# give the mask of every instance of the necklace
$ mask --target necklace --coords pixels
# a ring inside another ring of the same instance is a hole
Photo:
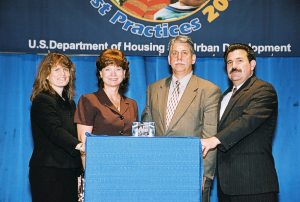
[[[115,108],[119,111],[120,111],[120,103],[121,97],[119,93],[115,94],[117,93],[108,93],[108,92],[105,88],[104,90],[107,96]]]
[[[109,98],[113,104],[115,108],[119,111],[120,111],[120,99],[112,100],[114,99]]]
[[[112,96],[108,96],[109,99],[117,110],[120,111],[120,104],[121,96],[119,95],[115,96],[114,97]]]

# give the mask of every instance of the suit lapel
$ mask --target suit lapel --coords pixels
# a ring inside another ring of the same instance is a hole
[[[120,112],[118,112],[122,115],[126,114],[125,113],[129,108],[129,103],[127,98],[126,97],[122,97],[120,103]]]
[[[194,75],[193,75],[190,80],[178,104],[171,121],[169,125],[169,128],[172,128],[183,116],[183,115],[191,104],[198,93],[198,88],[197,81]]]
[[[228,105],[226,107],[225,111],[224,111],[222,116],[220,120],[219,119],[219,124],[220,126],[223,121],[225,116],[226,117],[227,116],[230,110],[229,109],[229,102]],[[232,89],[232,86],[230,86],[222,95],[222,96],[219,102],[219,114],[221,109],[221,104],[223,99],[227,93],[228,94]]]
[[[129,103],[127,98],[125,97],[121,97],[120,104],[120,110],[122,111],[118,111],[111,101],[110,101],[108,97],[102,88],[95,93],[94,94],[97,98],[101,104],[105,105],[107,107],[111,110],[120,115],[122,115],[127,111],[129,107]]]
[[[234,96],[231,97],[228,103],[219,123],[219,125],[221,125],[226,117],[228,116],[232,109],[235,104],[243,94],[244,93],[244,89],[239,92],[238,93],[236,92]]]
[[[167,105],[169,89],[170,88],[171,78],[173,77],[169,77],[162,83],[161,83],[159,91],[157,95],[158,96],[157,98],[159,105],[159,113],[161,117],[160,117],[162,125],[163,125],[164,131],[166,130],[165,125],[166,125],[165,121]]]
[[[242,95],[248,91],[250,87],[255,82],[256,78],[257,77],[253,76],[251,78],[242,85],[230,99],[228,104],[223,114],[219,123],[219,125],[222,125],[223,122],[229,114],[234,106],[235,106],[236,102],[240,99]],[[232,89],[230,88],[222,95],[224,96],[230,90]]]

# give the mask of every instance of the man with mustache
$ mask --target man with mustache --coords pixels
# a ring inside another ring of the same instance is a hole
[[[218,112],[218,105],[221,94],[220,90],[216,85],[193,74],[193,66],[196,60],[196,56],[194,52],[194,45],[190,38],[186,36],[177,36],[169,41],[169,52],[168,61],[172,70],[172,76],[158,81],[148,86],[147,95],[147,104],[142,116],[142,121],[154,121],[156,125],[156,136],[194,136],[202,138],[206,138],[214,136],[217,132]],[[215,171],[216,161],[216,151],[210,151],[204,160],[204,177],[202,187],[202,202],[209,202],[210,190]]]
[[[256,65],[256,57],[254,51],[250,46],[243,44],[231,44],[225,52],[224,59],[227,70],[228,78],[232,82],[232,86],[223,94],[220,110],[220,119],[218,129],[218,133],[213,137],[205,139],[201,139],[202,144],[203,156],[207,155],[211,149],[217,148],[217,164],[218,198],[220,202],[257,202],[274,202],[278,201],[278,194],[279,188],[277,176],[272,153],[272,141],[274,134],[276,125],[278,105],[276,92],[272,85],[257,78],[254,73]]]

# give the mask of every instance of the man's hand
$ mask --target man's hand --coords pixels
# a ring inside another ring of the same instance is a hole
[[[209,150],[216,148],[216,147],[218,144],[222,144],[221,143],[218,138],[215,137],[211,137],[206,139],[201,139],[202,149],[202,154],[203,158],[206,156]]]

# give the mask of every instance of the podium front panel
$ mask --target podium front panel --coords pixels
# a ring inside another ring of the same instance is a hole
[[[191,137],[144,137],[98,136],[88,135],[86,143],[86,159],[85,182],[85,202],[95,201],[112,202],[161,202],[197,202],[201,201],[202,168],[201,147],[199,138]]]

